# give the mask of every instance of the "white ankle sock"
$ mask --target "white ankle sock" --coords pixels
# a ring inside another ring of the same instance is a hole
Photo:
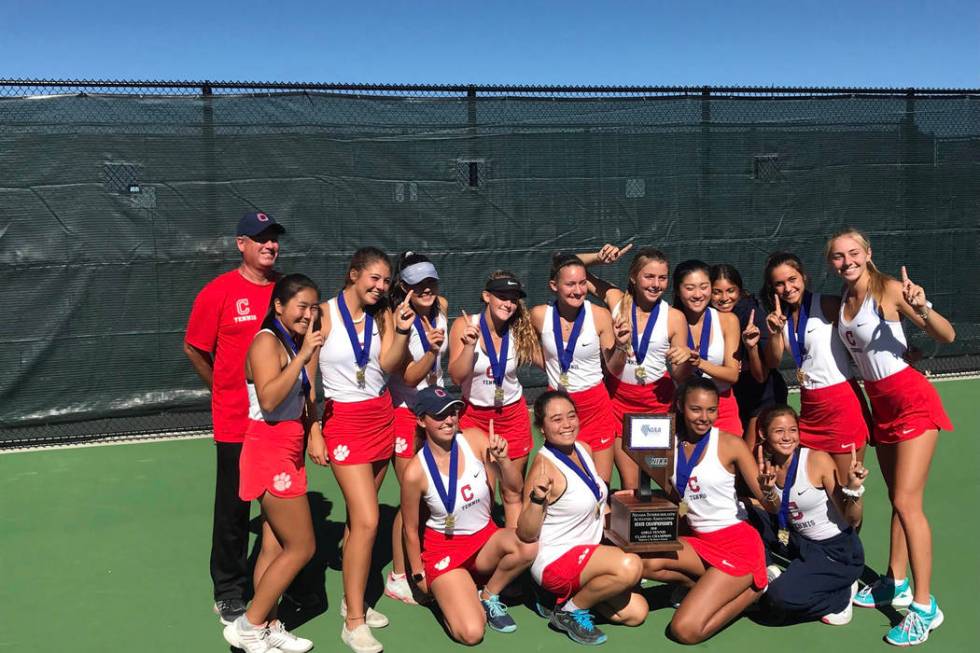
[[[568,600],[563,604],[562,609],[564,611],[571,612],[581,609],[577,606],[576,606],[572,600]]]

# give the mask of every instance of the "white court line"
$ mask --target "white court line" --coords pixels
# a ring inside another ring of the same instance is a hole
[[[96,439],[75,443],[62,443],[49,445],[39,444],[21,447],[0,448],[0,454],[36,452],[95,447],[100,447],[175,441],[180,440],[213,439],[212,431],[208,431],[193,431],[185,433],[178,433],[154,435],[129,436],[114,438]]]

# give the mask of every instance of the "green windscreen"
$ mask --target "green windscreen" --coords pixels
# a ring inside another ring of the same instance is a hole
[[[900,95],[647,96],[354,94],[310,91],[204,95],[73,94],[19,96],[8,88],[0,103],[0,364],[0,441],[23,426],[47,426],[71,433],[71,423],[109,417],[158,415],[163,430],[171,414],[208,409],[208,397],[181,350],[192,299],[206,282],[239,262],[233,236],[237,220],[246,210],[265,210],[287,227],[279,268],[307,273],[326,294],[336,292],[353,249],[374,244],[392,255],[410,249],[430,255],[439,270],[452,312],[477,309],[483,280],[495,268],[511,269],[527,283],[530,304],[548,301],[547,276],[552,252],[593,250],[607,242],[657,246],[675,263],[688,258],[736,265],[750,289],[758,288],[766,254],[785,248],[803,257],[815,291],[839,292],[839,283],[822,261],[827,235],[848,224],[868,233],[878,268],[897,276],[902,264],[957,330],[957,341],[941,347],[916,334],[928,369],[976,367],[980,348],[978,213],[980,206],[980,98],[974,94],[908,97]],[[626,261],[598,272],[622,285]],[[542,383],[541,373],[527,372],[529,386]]]

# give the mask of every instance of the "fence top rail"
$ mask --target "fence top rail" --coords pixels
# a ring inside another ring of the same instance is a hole
[[[980,95],[979,88],[820,87],[790,86],[630,86],[594,85],[498,85],[476,84],[392,84],[228,81],[109,80],[0,79],[0,87],[17,88],[83,89],[90,88],[105,92],[137,89],[198,91],[205,95],[228,90],[309,91],[380,93],[434,93],[461,94],[470,96],[511,94],[548,95],[582,94],[597,95],[627,94],[632,95],[650,94],[703,95],[868,95],[891,96],[949,96]]]

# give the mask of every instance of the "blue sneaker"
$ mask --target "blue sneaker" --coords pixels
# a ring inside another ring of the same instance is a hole
[[[499,595],[494,594],[483,600],[482,593],[480,600],[486,614],[487,624],[491,629],[498,632],[507,633],[513,632],[517,629],[517,625],[508,612],[507,606],[501,602]]]
[[[879,608],[888,606],[904,608],[909,607],[912,602],[912,594],[908,577],[896,585],[894,579],[882,576],[873,583],[864,587],[857,593],[852,601],[855,606],[865,608]]]
[[[944,622],[944,615],[938,607],[934,597],[930,596],[930,607],[928,611],[922,611],[916,605],[911,605],[909,611],[900,623],[892,628],[884,639],[890,644],[903,647],[912,646],[924,643],[928,638],[931,631],[939,627]]]
[[[589,610],[583,609],[568,611],[557,608],[552,612],[549,622],[552,626],[568,635],[573,641],[585,645],[598,645],[607,641],[607,636],[593,624],[593,616]]]

